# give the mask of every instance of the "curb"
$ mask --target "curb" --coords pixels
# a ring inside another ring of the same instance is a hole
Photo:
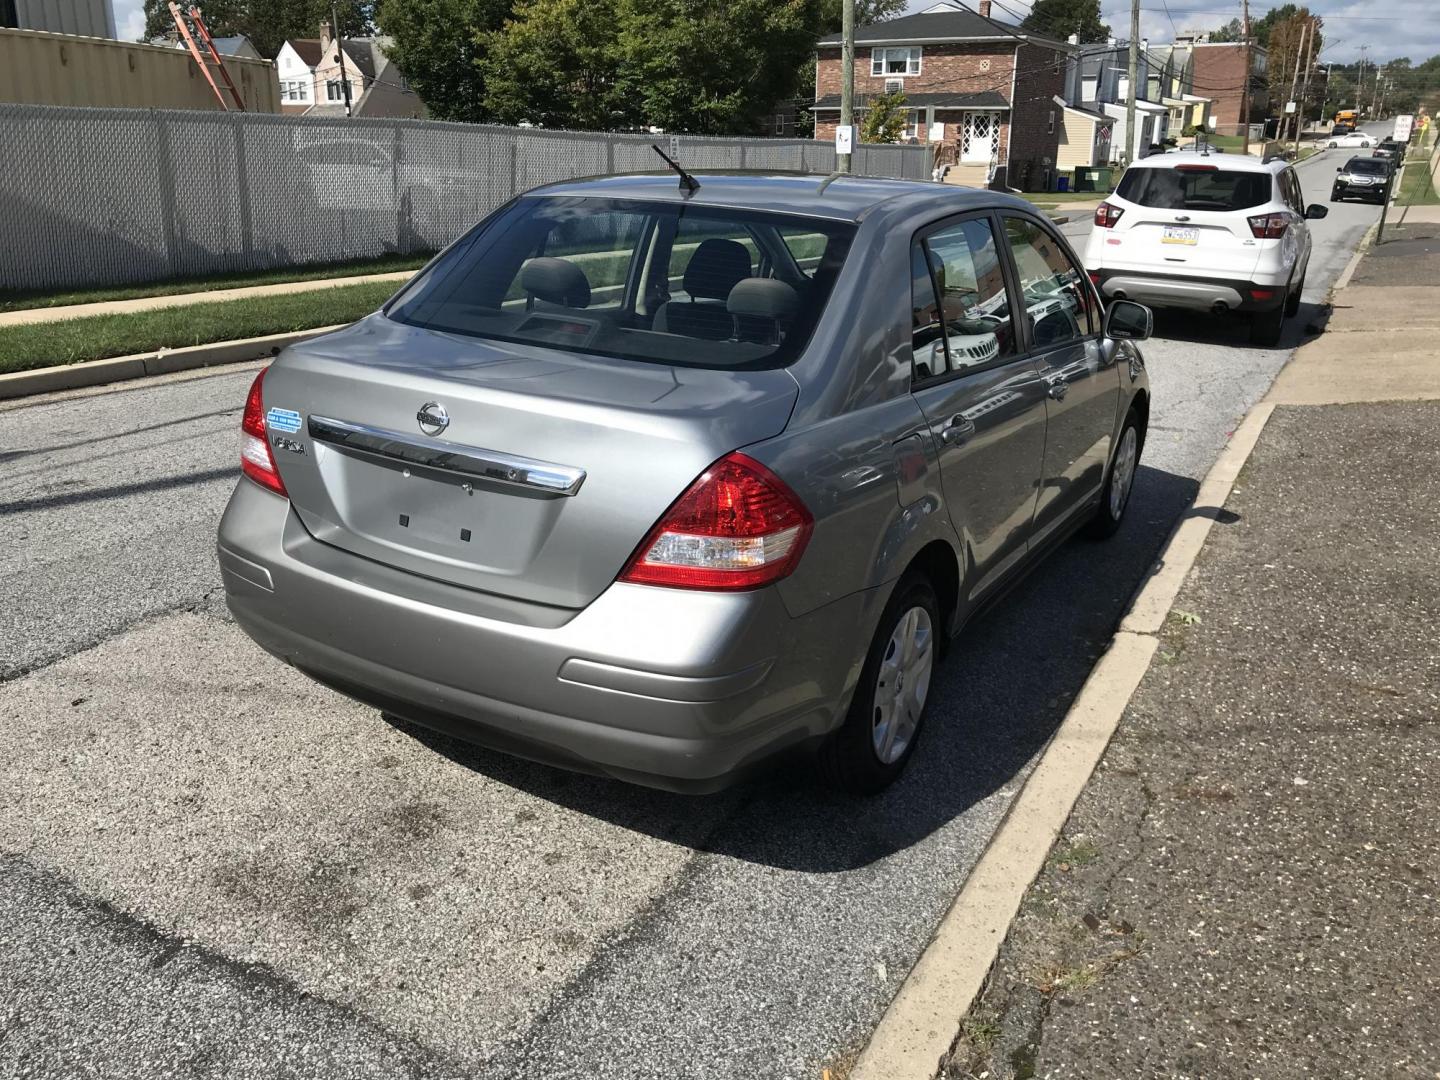
[[[1363,258],[1371,248],[1378,233],[1378,223],[1369,228],[1361,240],[1351,258],[1335,281],[1330,290],[1331,299],[1348,285],[1350,280]]]
[[[277,354],[285,347],[342,328],[340,324],[307,330],[173,349],[0,375],[0,400],[112,383],[237,362],[260,359]]]
[[[931,940],[876,1027],[850,1075],[850,1080],[933,1080],[960,1031],[960,1025],[986,981],[1017,910],[1098,763],[1159,645],[1156,637],[1213,524],[1275,407],[1264,401],[1251,409],[1207,474],[1192,505],[1173,530],[1147,579],[1142,583],[1107,650],[1090,675]]]

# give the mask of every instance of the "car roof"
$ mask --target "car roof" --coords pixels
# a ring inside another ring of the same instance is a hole
[[[1287,163],[1281,159],[1262,160],[1248,155],[1184,150],[1151,155],[1133,162],[1130,168],[1173,168],[1200,163],[1210,164],[1228,171],[1243,171],[1272,173],[1284,168]]]
[[[700,189],[690,194],[681,190],[677,176],[671,172],[617,175],[559,182],[526,192],[526,197],[570,196],[655,201],[785,213],[857,222],[878,205],[902,199],[914,205],[933,200],[936,204],[962,212],[968,209],[1006,206],[1033,210],[1033,205],[1013,196],[987,190],[966,188],[929,181],[894,180],[847,175],[708,172],[695,170]]]

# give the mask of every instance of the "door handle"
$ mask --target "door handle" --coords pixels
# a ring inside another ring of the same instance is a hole
[[[1063,399],[1068,391],[1068,382],[1063,375],[1053,375],[1045,378],[1047,397],[1058,401]]]
[[[973,421],[957,413],[940,432],[940,437],[943,442],[953,445],[961,445],[976,432],[976,426]]]

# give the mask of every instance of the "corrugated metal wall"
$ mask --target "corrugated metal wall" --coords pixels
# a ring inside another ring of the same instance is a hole
[[[542,184],[588,175],[655,170],[654,137],[401,120],[325,118],[257,114],[0,105],[0,142],[6,162],[0,176],[0,289],[18,290],[116,284],[439,249],[515,194]],[[833,144],[810,140],[680,137],[679,159],[691,168],[830,172],[836,163]],[[929,179],[928,147],[857,146],[853,166],[859,175]]]
[[[182,50],[89,37],[31,31],[0,29],[0,102],[33,104],[219,110],[221,105],[188,53]],[[229,57],[224,62],[251,112],[279,112],[279,85],[273,62]]]
[[[111,0],[14,0],[18,27],[22,29],[105,38],[115,38],[116,30]]]

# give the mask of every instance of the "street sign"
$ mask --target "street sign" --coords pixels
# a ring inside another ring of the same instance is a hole
[[[1396,115],[1393,136],[1395,140],[1404,143],[1409,141],[1413,132],[1414,116],[1409,114]]]
[[[848,126],[837,126],[835,137],[836,154],[849,155],[853,153],[854,135],[854,125]]]
[[[1297,109],[1297,103],[1294,101],[1290,101],[1286,103],[1284,110],[1286,114],[1294,114]]]

